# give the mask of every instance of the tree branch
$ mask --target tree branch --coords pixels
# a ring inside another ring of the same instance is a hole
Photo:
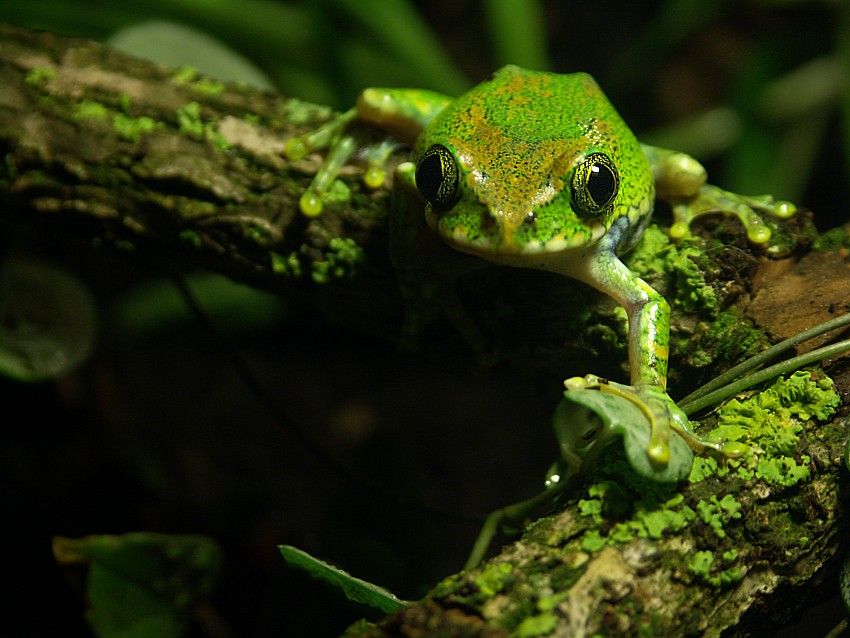
[[[299,298],[333,316],[342,304],[359,298],[369,303],[351,303],[346,319],[381,334],[394,330],[401,308],[386,254],[387,190],[363,192],[359,169],[348,169],[343,176],[352,193],[350,206],[333,207],[311,220],[298,213],[297,202],[320,158],[290,163],[282,156],[284,138],[320,125],[332,115],[331,110],[244,86],[224,85],[187,69],[175,70],[134,58],[97,43],[0,25],[0,145],[6,161],[0,166],[0,201],[4,224],[41,222],[44,233],[74,231],[107,244],[168,254],[186,263],[199,264],[253,285]]]

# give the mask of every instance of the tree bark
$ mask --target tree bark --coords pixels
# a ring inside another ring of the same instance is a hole
[[[93,42],[2,25],[0,34],[0,144],[5,158],[0,170],[0,206],[5,230],[25,222],[55,236],[73,235],[146,255],[166,255],[185,264],[203,265],[248,283],[302,300],[331,317],[385,335],[397,330],[402,306],[386,250],[387,189],[366,192],[360,185],[360,170],[347,170],[343,178],[352,194],[351,205],[333,207],[314,219],[299,214],[296,203],[319,159],[289,162],[282,155],[284,139],[328,120],[331,111],[246,87],[220,84],[186,70],[177,71],[130,57]],[[414,636],[753,635],[787,619],[815,597],[831,595],[841,536],[841,490],[847,487],[842,453],[848,425],[843,417],[802,432],[798,455],[808,455],[811,478],[788,489],[731,474],[684,487],[681,492],[691,510],[731,493],[741,506],[740,517],[725,521],[722,534],[698,518],[678,530],[594,547],[593,529],[578,497],[569,499],[555,514],[536,521],[521,538],[482,566],[446,579],[425,599],[362,632],[363,636]],[[359,249],[358,258],[343,257],[338,239],[351,240]],[[700,570],[694,560],[710,552],[715,565]]]
[[[244,86],[224,85],[187,69],[177,70],[134,58],[95,42],[0,25],[0,147],[6,160],[0,168],[0,205],[7,228],[22,221],[40,224],[40,232],[55,235],[72,231],[90,241],[177,259],[185,264],[202,265],[249,284],[300,299],[334,317],[342,305],[348,306],[346,321],[385,335],[398,320],[400,304],[385,251],[388,190],[363,191],[360,168],[347,168],[342,177],[352,191],[350,206],[330,207],[317,218],[305,218],[296,204],[321,159],[317,156],[290,163],[282,155],[285,137],[314,128],[331,117],[332,110]]]

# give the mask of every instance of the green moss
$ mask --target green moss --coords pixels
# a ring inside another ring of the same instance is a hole
[[[104,105],[102,103],[91,100],[82,100],[75,105],[73,116],[75,119],[98,118],[106,118],[109,114],[109,109]]]
[[[188,66],[181,66],[171,78],[177,84],[186,86],[191,90],[202,95],[212,97],[219,95],[224,92],[226,87],[222,82],[206,77],[202,77],[198,71],[192,67]]]
[[[201,105],[197,102],[190,102],[177,109],[178,130],[183,133],[193,137],[204,137],[205,133],[205,127],[200,115]]]
[[[731,566],[712,575],[712,569],[715,565],[715,556],[713,552],[708,550],[703,550],[693,554],[688,564],[688,569],[693,575],[714,587],[720,587],[740,581],[743,576],[742,570],[735,566]],[[726,555],[731,555],[730,551],[723,554],[723,560],[729,560]],[[737,557],[737,552],[733,552],[736,559]]]
[[[199,73],[195,68],[187,65],[182,65],[172,77],[173,81],[178,84],[185,84],[195,80],[198,77]]]
[[[189,87],[192,91],[208,97],[212,97],[217,96],[224,92],[226,87],[223,83],[206,77],[203,77],[194,82],[190,83]]]
[[[179,238],[183,241],[193,245],[193,247],[198,248],[202,247],[202,240],[200,236],[197,232],[190,230],[186,229],[179,233]]]
[[[113,125],[119,137],[130,142],[138,142],[142,135],[152,132],[163,125],[149,116],[134,117],[130,117],[122,113],[116,113],[113,118]]]
[[[816,250],[825,252],[830,251],[834,251],[845,248],[850,248],[850,225],[845,225],[827,231],[819,236],[814,243],[813,248]]]
[[[599,530],[593,529],[584,534],[580,546],[582,550],[589,553],[593,553],[600,550],[608,544],[608,539],[602,536]]]
[[[211,142],[220,150],[227,150],[230,146],[226,139],[218,130],[218,125],[216,121],[204,120],[201,116],[201,105],[196,102],[190,102],[177,109],[176,116],[177,114],[178,130],[183,134],[196,139],[205,139]]]
[[[117,98],[117,102],[119,110],[128,115],[130,114],[130,110],[132,105],[131,99],[129,95],[125,93],[120,93]]]
[[[283,255],[273,251],[270,254],[272,271],[276,274],[291,278],[299,278],[303,273],[303,271],[298,253],[294,251],[287,255]]]
[[[304,245],[297,251],[293,251],[285,255],[273,251],[269,253],[273,272],[290,278],[299,278],[309,269],[310,276],[315,283],[322,284],[335,280],[353,277],[366,258],[362,248],[352,238],[331,238],[322,260],[308,261],[309,267],[304,267],[302,257],[310,252],[310,246]]]
[[[788,487],[795,485],[799,482],[807,480],[810,476],[810,472],[807,466],[798,464],[794,458],[787,457],[767,458],[763,457],[758,460],[758,464],[755,476],[770,484]],[[801,458],[804,464],[809,464],[810,458],[805,455]]]
[[[511,634],[512,637],[519,638],[533,638],[550,634],[555,628],[558,622],[558,618],[553,612],[544,612],[544,613],[524,618]]]
[[[692,483],[697,483],[709,477],[714,476],[721,478],[727,475],[730,471],[730,466],[727,464],[720,464],[714,456],[695,456],[693,465],[688,480]]]
[[[464,574],[452,574],[441,581],[433,587],[429,595],[435,599],[439,599],[448,597],[454,594],[464,587],[465,582],[463,578]]]
[[[705,579],[709,576],[714,559],[714,555],[712,551],[707,550],[703,551],[698,551],[693,554],[687,568],[696,576]]]
[[[25,83],[32,86],[41,87],[54,78],[57,74],[56,70],[44,67],[36,67],[31,70],[25,75],[24,80]]]
[[[678,532],[696,518],[695,512],[684,503],[684,495],[676,494],[667,500],[661,500],[660,494],[644,494],[642,498],[636,499],[636,495],[623,488],[614,481],[603,481],[588,487],[588,499],[581,499],[578,504],[579,515],[591,518],[595,528],[588,531],[581,540],[581,550],[589,552],[597,551],[608,544],[629,542],[636,538],[661,539],[666,532]],[[613,520],[627,518],[613,525],[603,537],[601,531],[604,520]]]
[[[727,534],[723,525],[731,520],[740,519],[741,515],[740,511],[741,505],[731,494],[727,494],[722,499],[718,500],[716,495],[712,495],[709,501],[700,501],[697,505],[697,510],[702,521],[711,527],[719,538],[725,538]]]
[[[730,362],[739,360],[757,353],[763,344],[767,342],[764,331],[753,326],[752,322],[745,318],[737,311],[729,310],[719,314],[717,318],[710,326],[708,336],[715,357]]]
[[[510,577],[514,567],[509,563],[502,562],[498,563],[487,563],[482,570],[481,574],[476,577],[473,582],[480,593],[487,599],[491,598],[496,594],[503,590],[508,582],[514,578]]]
[[[840,403],[840,399],[834,389],[832,381],[821,373],[814,378],[811,371],[795,371],[788,378],[780,377],[768,388],[745,399],[732,399],[718,410],[718,426],[708,435],[716,440],[736,440],[758,445],[770,456],[780,455],[785,456],[793,455],[796,451],[800,432],[805,421],[815,418],[819,420],[826,420]]]
[[[321,284],[326,283],[334,279],[343,279],[353,276],[366,257],[362,248],[352,238],[335,238],[330,240],[323,261],[313,262],[311,275],[314,282]]]
[[[743,576],[741,569],[737,567],[733,567],[722,571],[708,579],[709,584],[716,587],[720,587],[729,584],[733,584],[739,582]]]
[[[718,411],[718,426],[707,435],[715,440],[744,442],[750,447],[742,458],[726,462],[740,478],[746,480],[758,478],[770,484],[788,487],[809,479],[808,457],[796,458],[800,434],[806,422],[813,419],[827,420],[840,402],[831,380],[820,373],[814,374],[810,371],[798,371],[786,378],[779,378],[768,388],[747,398],[731,400]],[[692,477],[698,479],[710,468],[705,464],[692,471]]]
[[[676,532],[684,528],[689,522],[695,518],[695,514],[691,508],[687,506],[676,509],[669,501],[662,509],[654,510],[647,512],[638,512],[638,520],[643,526],[648,537],[654,539],[660,539],[665,531]],[[683,498],[680,494],[680,499],[676,506],[680,505]],[[639,530],[639,534],[644,530]]]
[[[705,268],[708,264],[696,238],[685,238],[673,244],[670,238],[653,223],[645,231],[641,241],[627,259],[628,266],[637,273],[641,275],[664,274],[668,279],[668,301],[688,312],[706,311],[712,313],[717,312],[718,304],[716,293],[706,282],[701,265]]]

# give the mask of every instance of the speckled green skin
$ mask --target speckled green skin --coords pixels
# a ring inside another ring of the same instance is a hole
[[[769,235],[754,208],[777,214],[771,197],[744,198],[706,184],[704,167],[685,154],[641,145],[589,74],[555,74],[505,66],[486,81],[455,100],[436,93],[411,89],[365,89],[354,107],[317,131],[287,142],[287,155],[293,160],[319,148],[330,148],[328,157],[300,203],[305,214],[319,214],[326,189],[352,151],[355,139],[346,129],[354,122],[372,125],[413,146],[411,162],[400,165],[396,179],[417,191],[417,170],[437,145],[457,170],[458,182],[448,201],[436,200],[425,192],[447,182],[432,162],[419,191],[426,195],[424,219],[444,242],[456,249],[498,263],[555,272],[583,281],[610,296],[626,309],[629,320],[629,355],[631,386],[615,384],[591,375],[566,380],[568,390],[597,389],[619,395],[635,403],[647,417],[652,429],[647,455],[656,466],[669,461],[669,431],[677,431],[698,450],[705,444],[691,435],[688,420],[666,393],[670,314],[667,301],[624,265],[617,256],[635,244],[651,217],[656,190],[671,203],[676,221],[670,233],[682,237],[694,216],[716,211],[732,211],[746,224],[752,241],[766,241]],[[586,158],[600,153],[619,179],[613,196],[590,214],[581,199],[582,170],[593,163]],[[425,262],[417,253],[415,234],[405,228],[423,224],[402,210],[394,216],[395,235],[415,237],[405,245],[415,261]],[[785,215],[793,214],[793,205],[779,202]],[[463,319],[455,312],[455,322],[462,330]],[[416,202],[405,208],[422,207],[422,197]]]
[[[581,73],[566,75],[528,71],[509,65],[453,102],[430,122],[413,146],[413,164],[434,144],[442,144],[454,152],[459,164],[463,192],[455,208],[442,214],[428,213],[429,221],[443,239],[456,248],[492,259],[558,252],[588,245],[600,240],[619,217],[628,218],[627,230],[634,228],[651,213],[654,196],[654,182],[651,168],[640,145],[591,76]],[[618,168],[621,177],[620,190],[610,211],[599,218],[583,219],[572,210],[570,178],[577,161],[595,151],[606,153]]]

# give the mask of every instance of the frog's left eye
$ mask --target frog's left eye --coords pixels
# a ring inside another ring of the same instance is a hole
[[[437,210],[448,210],[453,206],[458,197],[459,191],[459,178],[457,164],[451,152],[445,147],[441,145],[434,145],[427,150],[417,164],[415,175],[416,186],[428,202]]]
[[[571,183],[571,187],[574,209],[580,216],[593,217],[603,214],[609,210],[619,190],[619,175],[616,167],[611,159],[603,153],[592,153],[582,160],[575,168]]]

